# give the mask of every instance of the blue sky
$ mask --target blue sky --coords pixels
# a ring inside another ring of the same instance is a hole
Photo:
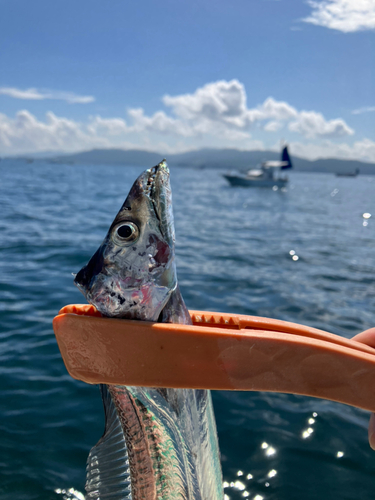
[[[375,162],[375,2],[371,0],[180,0],[139,1],[113,0],[108,2],[93,0],[0,0],[0,155],[21,154],[44,151],[77,151],[100,147],[138,148],[157,151],[163,154],[205,147],[233,147],[241,149],[279,149],[280,139],[287,139],[293,153],[306,158],[329,157],[356,158]]]

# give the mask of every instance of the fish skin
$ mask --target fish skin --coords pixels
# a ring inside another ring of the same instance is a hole
[[[86,498],[120,500],[126,498],[130,500],[220,500],[224,498],[216,428],[210,392],[205,390],[175,389],[159,389],[117,386],[101,386],[106,422],[105,433],[99,442],[90,452],[87,469]],[[142,173],[134,183],[123,205],[111,225],[103,242],[88,263],[75,277],[75,283],[85,296],[104,316],[140,320],[192,324],[178,286],[174,254],[175,239],[168,165],[164,162]]]

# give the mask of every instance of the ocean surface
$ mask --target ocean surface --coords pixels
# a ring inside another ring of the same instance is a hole
[[[84,490],[86,457],[103,432],[103,410],[98,388],[71,379],[62,362],[51,325],[53,318],[64,304],[85,302],[71,276],[85,264],[99,245],[141,168],[105,166],[82,166],[4,161],[0,162],[0,267],[0,500],[55,500],[80,496]],[[172,164],[171,172],[176,230],[178,275],[182,293],[189,308],[272,317],[316,327],[348,338],[375,325],[375,177],[339,178],[329,174],[291,174],[287,190],[233,188],[227,185],[219,170],[174,169]],[[370,449],[367,440],[368,413],[339,403],[291,395],[264,393],[214,392],[213,396],[221,451],[225,490],[229,499],[280,500],[373,499],[375,495],[375,452]]]

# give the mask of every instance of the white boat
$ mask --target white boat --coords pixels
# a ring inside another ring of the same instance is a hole
[[[275,173],[278,170],[283,170],[292,168],[291,160],[288,151],[287,146],[285,146],[282,151],[280,161],[265,161],[255,169],[251,169],[246,172],[236,172],[224,174],[224,176],[232,186],[257,187],[273,187],[275,186],[279,188],[284,187],[288,181],[288,176],[276,176]]]

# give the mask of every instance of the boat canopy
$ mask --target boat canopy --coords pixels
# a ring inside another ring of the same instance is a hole
[[[258,177],[263,175],[264,174],[263,170],[259,169],[250,169],[247,173],[248,176],[254,177]]]
[[[290,163],[287,161],[279,161],[275,160],[277,161],[266,161],[262,163],[262,166],[265,168],[281,168],[285,169],[286,168],[290,168],[289,165]]]

